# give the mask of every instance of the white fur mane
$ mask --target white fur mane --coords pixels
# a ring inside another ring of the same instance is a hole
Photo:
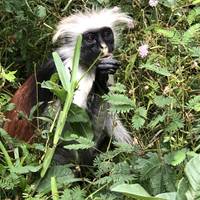
[[[112,8],[107,8],[100,10],[95,10],[87,11],[83,13],[80,13],[74,14],[68,17],[63,18],[58,25],[54,36],[53,37],[53,42],[55,42],[60,38],[64,38],[66,37],[69,42],[66,46],[64,46],[58,50],[62,57],[64,53],[64,58],[70,57],[71,52],[73,52],[73,50],[77,36],[87,31],[104,27],[108,27],[112,29],[114,34],[115,39],[116,39],[117,33],[117,27],[122,24],[126,24],[130,27],[134,26],[133,25],[133,22],[131,18],[125,13],[121,11],[119,7],[116,7]],[[65,52],[62,51],[64,50]]]

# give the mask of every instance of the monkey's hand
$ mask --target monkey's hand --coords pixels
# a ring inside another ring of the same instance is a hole
[[[97,66],[96,70],[101,74],[114,74],[116,71],[120,66],[120,62],[114,59],[110,58],[104,58],[102,59],[101,59]]]
[[[108,75],[110,74],[114,74],[116,71],[120,66],[120,62],[114,59],[108,58],[104,58],[100,60],[100,61],[96,67],[96,71],[95,78],[94,86],[92,86],[96,89],[94,89],[96,94],[102,95],[106,94],[109,91],[107,83],[108,81]]]

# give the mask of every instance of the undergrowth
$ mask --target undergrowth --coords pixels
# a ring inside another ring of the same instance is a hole
[[[106,151],[99,154],[86,172],[82,173],[80,167],[75,161],[66,165],[51,165],[45,176],[41,178],[40,173],[43,165],[44,155],[47,155],[48,141],[53,136],[49,132],[49,126],[41,126],[41,140],[33,144],[27,144],[12,138],[1,128],[0,129],[0,199],[78,199],[112,200],[121,199],[156,199],[183,200],[200,199],[200,171],[198,166],[200,161],[199,152],[200,146],[199,127],[200,117],[200,77],[199,73],[200,67],[200,0],[159,0],[158,4],[153,7],[149,5],[149,1],[109,0],[68,1],[60,0],[56,1],[46,0],[26,1],[14,0],[2,0],[0,4],[0,92],[0,127],[6,119],[4,114],[15,107],[9,101],[14,91],[21,85],[28,75],[41,65],[50,57],[53,50],[51,40],[55,25],[61,17],[68,15],[75,10],[80,10],[90,7],[119,6],[133,17],[135,25],[133,29],[124,31],[120,39],[115,56],[123,65],[116,75],[117,84],[110,88],[109,94],[104,96],[104,100],[111,104],[110,112],[119,113],[124,123],[131,134],[134,142],[133,146],[115,143],[113,148],[108,147]],[[77,108],[71,108],[74,113],[80,113],[79,117],[70,114],[69,122],[81,124],[85,128],[87,137],[71,135],[71,139],[76,141],[77,145],[68,145],[64,148],[76,150],[86,150],[94,145],[90,139],[91,124],[85,113]],[[50,116],[46,117],[40,116],[42,123],[53,123],[54,118]],[[52,80],[43,84],[43,87],[56,87]],[[70,138],[62,138],[66,140]]]

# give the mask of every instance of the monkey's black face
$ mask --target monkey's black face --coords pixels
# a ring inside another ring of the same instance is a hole
[[[105,57],[106,56],[108,56],[114,49],[114,36],[113,32],[110,28],[106,27],[102,27],[104,28],[92,30],[87,32],[83,33],[82,38],[81,54],[80,59],[80,64],[86,67],[90,67],[100,54]]]

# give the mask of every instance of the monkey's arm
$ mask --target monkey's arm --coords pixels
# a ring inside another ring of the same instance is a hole
[[[114,137],[115,141],[131,144],[133,143],[132,139],[125,127],[124,127],[117,114],[112,114],[108,112],[108,110],[110,106],[107,102],[103,102],[100,97],[101,96],[108,93],[109,89],[108,88],[108,78],[109,74],[114,74],[119,67],[120,67],[120,63],[117,60],[113,59],[108,59],[106,58],[101,61],[97,67],[95,81],[93,90],[98,94],[94,95],[93,94],[92,104],[90,108],[95,115],[94,117],[93,115],[94,126],[96,126],[97,133],[96,134],[96,138],[100,137],[99,136],[99,124],[103,125],[107,133],[110,137]],[[105,122],[101,122],[104,117]]]
[[[35,134],[36,125],[35,121],[31,121],[31,123],[28,119],[22,118],[20,118],[19,113],[19,112],[23,112],[28,117],[33,106],[37,104],[39,102],[43,102],[42,107],[44,108],[49,100],[53,97],[49,90],[41,88],[39,84],[37,85],[36,81],[37,82],[41,82],[45,80],[49,80],[51,76],[55,71],[55,66],[53,62],[49,61],[46,65],[39,70],[36,74],[32,74],[15,93],[11,100],[11,102],[15,104],[15,109],[6,113],[6,116],[7,120],[4,125],[4,128],[10,135],[23,140],[30,142],[32,141]],[[37,91],[38,88],[38,93]]]

